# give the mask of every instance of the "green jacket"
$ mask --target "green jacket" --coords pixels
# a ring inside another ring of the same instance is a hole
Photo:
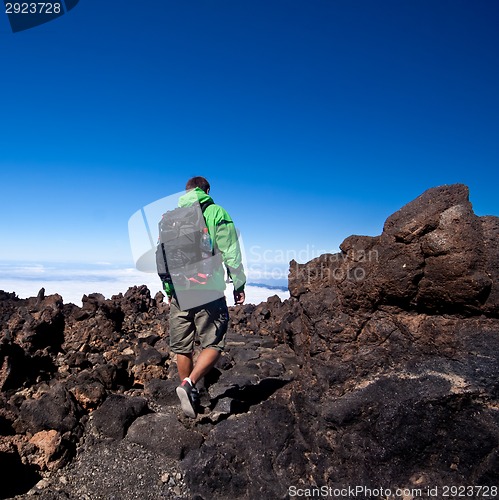
[[[246,279],[242,263],[242,256],[236,230],[233,221],[227,212],[220,205],[212,204],[205,209],[204,214],[207,227],[215,249],[221,254],[222,260],[229,271],[232,279],[235,291],[239,292],[244,290]],[[226,287],[225,276],[225,272],[222,265],[220,268],[216,269],[205,285],[193,285],[191,289],[214,290],[224,291]],[[195,188],[179,198],[179,207],[183,207],[190,206],[197,201],[201,204],[207,201],[213,201],[211,197],[199,188]],[[167,295],[171,298],[173,291],[173,286],[165,282],[164,289]]]

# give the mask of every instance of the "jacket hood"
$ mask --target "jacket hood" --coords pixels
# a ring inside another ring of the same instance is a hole
[[[211,197],[202,190],[196,187],[183,195],[179,198],[178,207],[187,207],[192,205],[197,202],[201,204],[207,201],[213,201]]]

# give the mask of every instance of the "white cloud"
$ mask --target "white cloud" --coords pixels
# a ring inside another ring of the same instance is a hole
[[[23,266],[19,265],[10,266],[4,265],[0,266],[0,289],[9,292],[14,292],[21,298],[36,296],[41,288],[45,288],[45,295],[58,293],[62,296],[65,303],[73,303],[81,307],[83,294],[100,293],[108,298],[119,293],[124,293],[131,287],[145,284],[151,292],[152,297],[162,288],[158,275],[140,272],[134,268],[110,268],[80,267],[66,267],[61,265],[31,264]],[[284,299],[289,297],[289,293],[285,291],[248,285],[246,289],[246,302],[257,304],[276,294]],[[226,292],[229,306],[233,302],[230,285]]]

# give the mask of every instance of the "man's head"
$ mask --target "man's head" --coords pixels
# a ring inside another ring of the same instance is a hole
[[[197,187],[204,191],[204,192],[208,194],[210,189],[210,185],[209,182],[203,177],[197,176],[190,179],[189,179],[186,185],[186,191],[192,190],[193,189]]]

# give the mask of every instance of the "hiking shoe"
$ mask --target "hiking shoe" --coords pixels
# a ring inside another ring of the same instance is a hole
[[[181,404],[181,407],[185,415],[191,418],[196,418],[197,414],[197,410],[199,403],[199,395],[198,390],[194,387],[185,379],[181,384],[181,385],[176,388],[176,392]]]

